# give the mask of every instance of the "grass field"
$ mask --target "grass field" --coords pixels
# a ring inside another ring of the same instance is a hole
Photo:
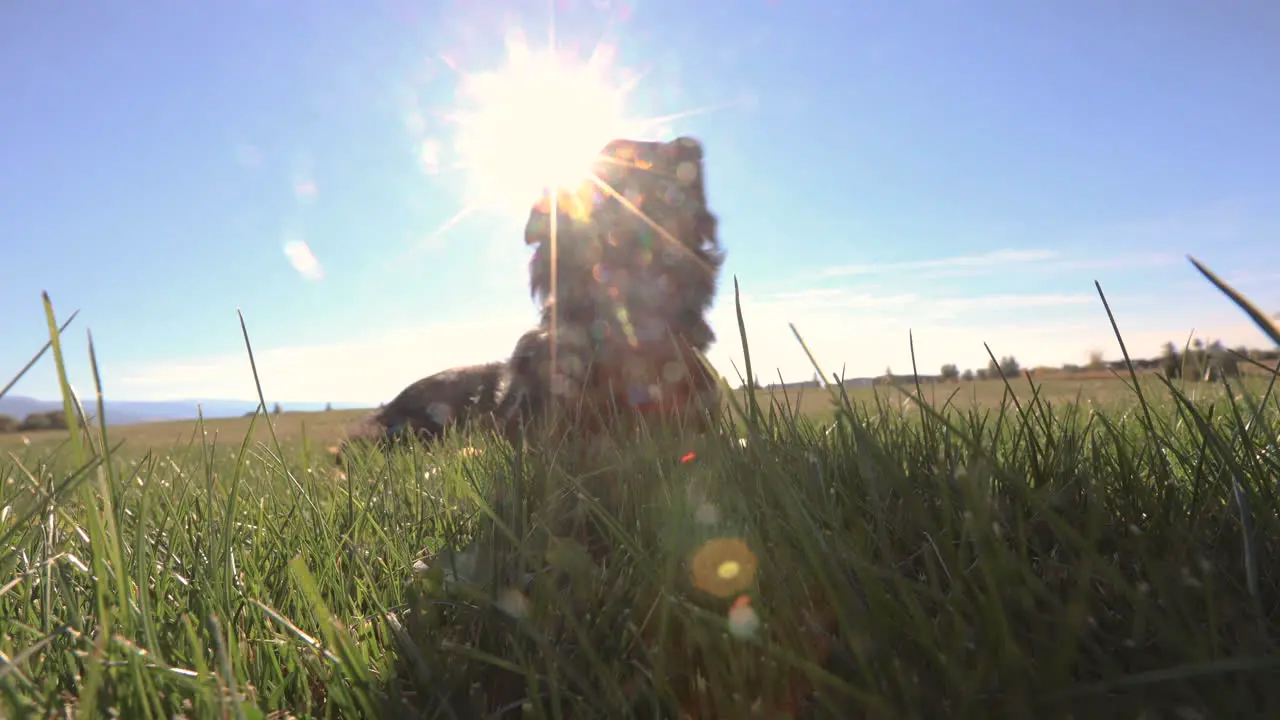
[[[199,423],[191,421],[162,422],[113,427],[109,430],[113,443],[123,443],[117,452],[124,455],[189,443],[199,432],[238,445],[247,435],[256,443],[270,441],[272,431],[283,445],[322,449],[339,441],[348,427],[369,411],[365,410],[339,410],[323,412],[286,412],[270,418],[271,428],[259,417],[250,433],[250,417],[209,419]],[[1025,379],[972,381],[921,385],[924,400],[938,409],[948,405],[958,409],[999,410],[1012,396],[1025,403],[1035,396],[1056,406],[1078,402],[1101,409],[1120,409],[1134,401],[1128,378],[1112,376],[1104,378],[1090,377],[1081,379],[1057,377],[1030,385]],[[759,392],[759,402],[819,422],[832,423],[836,407],[827,389],[807,389],[800,391],[767,390]],[[899,410],[914,407],[905,390],[914,395],[914,387],[908,383],[900,388],[881,386],[848,388],[845,392],[854,405],[899,405]],[[14,452],[29,446],[38,451],[53,451],[68,440],[67,431],[42,431],[0,436],[0,452]],[[1214,383],[1184,383],[1178,387],[1195,401],[1208,401],[1226,396],[1222,386]],[[1266,373],[1254,372],[1244,376],[1241,387],[1251,393],[1264,392],[1271,379]],[[1142,386],[1154,395],[1167,395],[1159,378],[1152,374],[1141,375]],[[736,402],[744,402],[745,392],[737,392]]]
[[[1275,372],[1232,385],[1054,381],[1037,390],[1024,380],[926,387],[922,404],[891,387],[794,398],[738,395],[723,433],[698,440],[655,434],[587,446],[532,441],[516,449],[484,436],[454,437],[431,454],[414,447],[387,458],[365,454],[340,478],[323,455],[350,413],[285,414],[269,426],[260,418],[88,430],[0,446],[0,717],[63,717],[702,718],[797,717],[824,718],[1231,718],[1280,717],[1280,406],[1271,386]]]

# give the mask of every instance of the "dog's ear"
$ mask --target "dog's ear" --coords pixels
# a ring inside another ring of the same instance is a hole
[[[677,157],[681,160],[696,162],[701,163],[703,159],[704,153],[702,144],[695,138],[688,136],[679,136],[668,145],[674,146]]]
[[[687,188],[694,188],[700,201],[705,204],[704,163],[704,152],[701,143],[694,138],[683,136],[669,144],[675,157],[675,175],[678,183]]]
[[[525,227],[525,241],[527,245],[536,245],[548,240],[550,235],[550,201],[549,194],[545,192],[542,196],[532,207]]]

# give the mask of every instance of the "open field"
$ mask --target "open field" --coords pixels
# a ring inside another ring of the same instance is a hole
[[[210,421],[201,435],[187,422],[109,429],[109,436],[41,436],[0,454],[0,716],[234,717],[600,717],[1013,718],[1280,717],[1280,402],[1254,379],[1232,388],[1190,383],[1182,396],[1151,379],[1143,382],[1146,405],[1119,380],[1045,383],[1036,402],[1024,380],[1013,385],[1022,409],[1000,408],[1004,386],[996,381],[925,388],[938,407],[953,390],[957,399],[942,417],[919,410],[892,388],[859,388],[839,410],[815,390],[789,407],[762,392],[762,414],[746,413],[722,438],[630,440],[591,457],[531,449],[514,462],[513,449],[483,437],[456,439],[483,452],[407,450],[389,459],[363,456],[345,480],[314,462],[353,413],[284,414],[275,418],[276,439],[242,419]]]
[[[923,399],[938,409],[948,404],[956,408],[998,410],[1011,394],[1021,403],[1029,402],[1035,394],[1052,405],[1080,402],[1099,409],[1130,405],[1134,397],[1127,378],[1106,377],[1058,378],[1036,382],[1034,391],[1023,377],[1007,384],[1000,380],[922,384]],[[276,436],[284,445],[297,445],[304,441],[319,450],[342,439],[345,429],[367,412],[360,410],[337,410],[325,412],[286,412],[271,418]],[[189,444],[197,431],[197,422],[179,421],[113,427],[109,430],[112,444],[122,442],[121,452],[128,454]],[[762,391],[762,402],[783,406],[802,416],[821,422],[831,422],[834,410],[830,393],[824,389]],[[916,391],[913,385],[905,384],[898,387],[881,386],[849,388],[845,389],[854,404],[875,404],[879,402],[902,409],[914,407],[905,393]],[[43,431],[0,436],[0,452],[22,449],[26,444],[47,450],[66,441],[66,431]],[[250,418],[206,419],[202,431],[224,443],[239,443],[250,429]],[[1220,383],[1179,383],[1175,385],[1193,399],[1209,401],[1226,396]],[[1168,402],[1168,392],[1155,374],[1140,375],[1143,387],[1157,403]],[[1271,378],[1258,372],[1245,376],[1239,387],[1254,393],[1264,392]],[[253,442],[267,442],[271,432],[260,419],[252,433]],[[739,390],[738,401],[745,395]]]

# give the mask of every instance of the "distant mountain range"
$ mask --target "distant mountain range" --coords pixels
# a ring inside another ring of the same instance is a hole
[[[239,417],[256,409],[258,403],[250,401],[209,399],[185,399],[162,401],[106,401],[105,408],[108,424],[121,425],[180,420],[195,420],[201,409],[206,418]],[[0,398],[0,415],[7,415],[21,420],[29,414],[63,409],[61,401],[43,400],[22,396],[7,395]],[[322,411],[327,403],[306,402],[279,402],[285,412],[300,411]],[[333,403],[332,409],[360,409],[370,405],[345,403]],[[87,414],[93,416],[97,409],[90,398],[81,398]]]

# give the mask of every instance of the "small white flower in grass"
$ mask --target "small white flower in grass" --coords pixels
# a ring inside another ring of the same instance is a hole
[[[66,553],[65,557],[66,561],[77,569],[84,573],[90,573],[89,569],[86,564],[75,555],[71,553]]]
[[[524,594],[515,588],[506,588],[499,595],[496,603],[498,608],[507,614],[518,619],[524,617],[527,612],[528,606],[528,601]]]

